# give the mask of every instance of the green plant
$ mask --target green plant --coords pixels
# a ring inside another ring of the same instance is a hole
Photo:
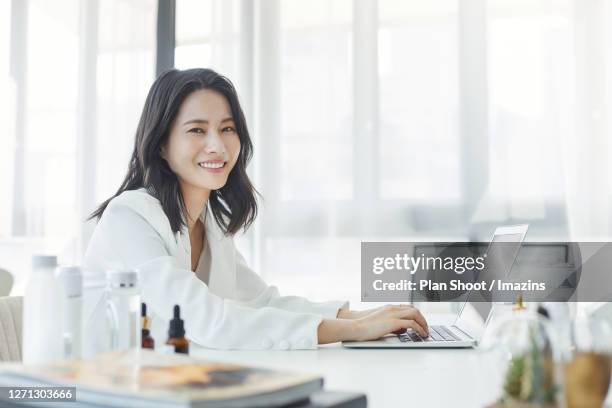
[[[534,403],[553,403],[558,389],[554,383],[554,362],[552,357],[551,346],[547,339],[538,343],[538,339],[542,340],[542,327],[537,326],[529,328],[529,348],[521,354],[512,357],[509,364],[504,383],[504,401],[516,401]]]

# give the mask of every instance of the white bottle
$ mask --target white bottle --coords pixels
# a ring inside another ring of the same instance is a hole
[[[56,277],[60,285],[62,294],[62,308],[63,324],[62,328],[63,334],[63,349],[65,358],[81,358],[82,320],[82,301],[83,283],[81,269],[76,266],[61,266],[57,268]]]
[[[23,315],[23,363],[28,364],[43,364],[55,361],[63,358],[62,339],[62,322],[60,288],[54,274],[57,263],[56,256],[34,255],[32,259],[32,272],[25,293]]]
[[[107,278],[106,301],[106,313],[110,350],[117,351],[131,349],[139,350],[141,346],[141,335],[140,318],[141,304],[138,283],[138,272],[133,270],[109,270],[106,274]]]

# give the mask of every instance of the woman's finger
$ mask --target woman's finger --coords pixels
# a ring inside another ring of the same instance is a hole
[[[400,304],[399,306],[401,307],[414,308],[414,306],[410,304]]]
[[[408,329],[410,328],[416,331],[419,335],[427,338],[428,334],[423,327],[414,320],[398,319],[394,319],[394,330],[391,331],[397,331],[403,329]]]
[[[395,313],[395,316],[404,319],[414,320],[422,327],[423,327],[427,334],[428,331],[428,325],[425,319],[418,309],[401,309]]]

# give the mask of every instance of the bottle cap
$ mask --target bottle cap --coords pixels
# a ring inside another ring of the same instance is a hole
[[[59,281],[63,287],[67,297],[78,297],[82,296],[82,275],[80,267],[76,266],[59,266],[56,271],[56,276]]]
[[[39,268],[55,268],[57,265],[57,257],[53,255],[33,255],[32,258],[32,266],[34,270],[42,270]]]
[[[174,314],[173,318],[170,323],[168,334],[169,338],[180,338],[184,337],[185,333],[184,326],[184,321],[180,317],[180,309],[179,305],[175,305],[173,310]]]
[[[138,275],[137,271],[133,270],[108,270],[106,273],[107,285],[112,288],[132,288],[137,286],[138,282]]]

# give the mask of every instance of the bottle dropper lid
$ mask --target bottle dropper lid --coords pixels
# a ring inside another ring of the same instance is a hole
[[[143,301],[141,304],[141,315],[142,329],[145,330],[149,330],[149,319],[147,316],[147,308],[145,303]]]
[[[184,323],[180,318],[180,309],[179,305],[175,305],[173,310],[174,314],[173,318],[170,322],[169,333],[168,331],[169,338],[181,338],[185,336]]]

